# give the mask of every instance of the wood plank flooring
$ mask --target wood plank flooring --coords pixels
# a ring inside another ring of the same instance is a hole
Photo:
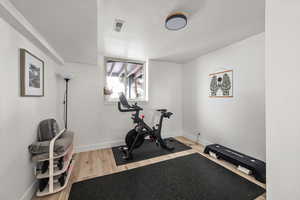
[[[259,182],[254,179],[254,177],[245,174],[237,170],[235,166],[228,163],[224,161],[214,159],[202,153],[205,148],[201,145],[191,141],[184,137],[177,137],[177,139],[187,145],[192,147],[192,149],[185,151],[162,156],[146,160],[128,164],[120,166],[116,166],[111,148],[92,151],[80,153],[75,155],[75,165],[74,170],[67,188],[59,193],[51,195],[44,197],[34,197],[33,200],[68,200],[68,198],[72,183],[96,177],[110,174],[151,164],[171,159],[178,157],[195,153],[198,153],[221,165],[237,174],[262,187],[266,189],[266,185]],[[266,194],[263,195],[254,200],[266,200]]]

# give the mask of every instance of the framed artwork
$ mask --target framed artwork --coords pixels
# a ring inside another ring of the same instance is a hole
[[[209,93],[209,97],[214,98],[228,98],[233,97],[233,70],[225,70],[227,71],[218,72],[210,74],[209,75],[210,84]]]
[[[21,92],[21,96],[26,97],[40,97],[44,96],[44,61],[34,55],[28,51],[24,49],[20,49],[20,74]]]

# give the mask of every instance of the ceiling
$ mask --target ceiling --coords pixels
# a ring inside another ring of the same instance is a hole
[[[10,0],[14,5],[25,17],[46,39],[63,58],[67,62],[76,62],[92,64],[97,64],[97,0]]]
[[[97,56],[100,52],[106,56],[126,58],[141,60],[153,59],[184,63],[201,55],[264,31],[265,1],[261,0],[142,0],[50,0],[46,1],[30,0],[10,0],[15,6],[50,43],[67,62],[75,62],[93,64],[97,63]],[[174,11],[186,12],[188,19],[188,24],[185,29],[178,31],[169,31],[164,28],[164,19]],[[121,32],[115,32],[112,27],[116,19],[126,20],[125,24]]]
[[[181,63],[187,62],[192,59],[201,55],[243,39],[250,36],[264,31],[265,4],[265,0],[164,0],[104,0],[104,34],[104,53],[110,56],[127,57],[134,59],[146,59],[146,58],[170,61]],[[167,31],[164,26],[164,21],[167,16],[174,11],[179,11],[187,13],[188,17],[188,24],[185,29],[178,31]],[[126,21],[123,29],[120,33],[113,31],[113,24],[116,18]]]

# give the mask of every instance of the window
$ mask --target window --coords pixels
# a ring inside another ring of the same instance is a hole
[[[106,81],[104,89],[104,96],[107,101],[117,101],[120,93],[124,93],[128,100],[137,101],[145,101],[147,96],[146,85],[146,66],[145,62],[129,60],[122,59],[106,58],[105,61],[105,79]]]

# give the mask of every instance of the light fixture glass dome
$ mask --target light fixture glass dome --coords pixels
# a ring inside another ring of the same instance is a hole
[[[170,15],[169,15],[166,20],[165,23],[165,27],[169,30],[179,30],[184,28],[187,24],[187,17],[182,13],[175,13]]]

